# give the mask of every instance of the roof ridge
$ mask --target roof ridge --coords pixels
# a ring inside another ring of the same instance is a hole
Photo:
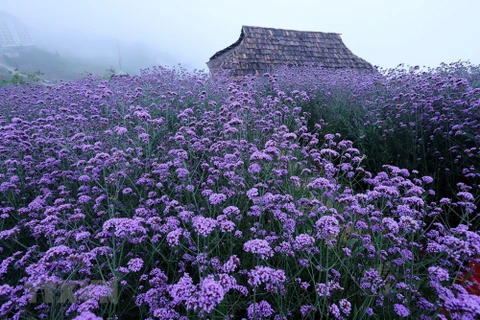
[[[242,29],[245,28],[263,29],[268,30],[272,30],[287,31],[291,32],[308,33],[315,33],[330,34],[341,35],[341,33],[333,32],[314,31],[295,30],[291,29],[274,28],[270,27],[266,27],[252,26],[242,25]]]

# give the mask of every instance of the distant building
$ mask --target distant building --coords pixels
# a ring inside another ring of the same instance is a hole
[[[0,49],[6,49],[8,48],[15,49],[34,46],[33,42],[28,31],[27,27],[22,23],[15,17],[5,12],[0,11]]]
[[[225,69],[232,71],[232,76],[239,77],[250,74],[261,74],[265,72],[270,72],[281,66],[307,66],[314,65],[329,68],[351,69],[373,71],[374,67],[366,61],[353,54],[346,46],[338,33],[310,32],[246,26],[242,26],[240,38],[235,43],[213,55],[207,63],[212,74]]]

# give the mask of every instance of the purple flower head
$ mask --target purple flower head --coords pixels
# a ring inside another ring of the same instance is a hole
[[[334,188],[331,184],[329,180],[324,178],[317,178],[315,179],[307,185],[308,188],[315,189],[319,189],[321,190],[326,189],[330,190]]]
[[[283,135],[283,138],[286,140],[295,140],[297,139],[297,135],[295,133],[291,132],[289,133],[287,133]]]
[[[339,310],[338,306],[334,303],[330,305],[329,310],[331,315],[336,319],[341,319],[340,308]]]
[[[339,306],[341,311],[344,315],[349,316],[351,312],[352,308],[352,306],[350,302],[346,299],[342,299],[341,301],[340,299]]]
[[[147,229],[141,225],[145,220],[142,218],[136,218],[132,219],[126,218],[113,218],[106,221],[103,225],[103,231],[108,232],[113,229],[116,237],[123,238],[128,238],[133,243],[138,241],[139,237],[146,235]]]
[[[78,243],[78,241],[83,241],[81,240],[88,239],[91,235],[91,233],[87,231],[81,231],[83,232],[79,232],[75,235],[75,239]]]
[[[274,253],[268,242],[265,240],[257,239],[253,239],[255,240],[250,240],[244,243],[244,251],[246,252],[250,252],[259,255],[261,259],[265,259],[273,256]]]
[[[146,133],[142,133],[138,135],[139,140],[140,140],[145,143],[148,143],[149,141],[150,135]]]
[[[253,303],[247,308],[248,319],[252,320],[255,319],[264,319],[268,318],[272,315],[273,315],[274,311],[270,304],[266,301],[262,301],[258,303]]]
[[[301,234],[296,237],[295,238],[295,242],[293,246],[294,249],[297,250],[301,250],[310,248],[315,242],[315,238],[309,235],[305,234]]]
[[[340,286],[341,285],[337,282],[332,280],[325,283],[317,283],[316,286],[316,290],[317,294],[321,297],[330,297],[332,292],[337,290],[340,291],[344,290],[344,288]]]
[[[164,307],[156,309],[153,312],[153,316],[159,319],[172,320],[179,319],[179,313],[172,309],[167,307]]]
[[[363,277],[360,278],[360,286],[363,290],[367,291],[367,290],[375,294],[379,293],[378,292],[378,289],[384,286],[386,282],[385,281],[380,275],[380,273],[375,269],[371,268],[367,270],[364,273]]]
[[[91,199],[92,198],[86,195],[81,195],[78,199],[78,203],[83,204],[84,204],[88,203]]]
[[[177,168],[176,171],[177,175],[180,180],[185,180],[187,179],[189,175],[189,171],[187,169],[181,168]]]
[[[305,317],[310,314],[312,314],[313,315],[317,310],[314,306],[310,305],[303,305],[300,307],[300,311],[303,317]]]
[[[122,191],[123,194],[126,195],[130,194],[134,191],[130,188],[124,188]]]
[[[113,288],[107,285],[101,285],[91,284],[81,288],[74,293],[74,297],[80,301],[86,302],[91,301],[97,304],[103,299],[112,296],[113,292]]]
[[[273,157],[268,154],[263,152],[257,151],[254,151],[250,157],[251,162],[252,161],[257,160],[261,160],[272,161]]]
[[[219,204],[224,202],[227,200],[227,196],[225,194],[219,193],[221,194],[213,193],[209,195],[209,203],[213,205]]]
[[[217,217],[217,221],[220,227],[220,230],[223,232],[232,232],[235,228],[236,226],[234,222],[230,221],[226,215],[220,215]]]
[[[50,261],[51,259],[58,258],[61,256],[68,256],[74,253],[74,250],[64,245],[60,245],[52,247],[51,248],[47,250],[42,258],[42,261]]]
[[[260,165],[256,163],[253,163],[249,166],[248,171],[248,172],[252,174],[256,174],[260,172],[261,172],[261,167]]]
[[[234,255],[229,258],[229,259],[221,268],[222,271],[226,273],[230,273],[235,271],[236,269],[240,264],[240,259],[235,255]]]
[[[167,242],[171,248],[179,245],[180,243],[180,238],[183,233],[183,229],[181,228],[179,228],[172,231],[167,234]]]
[[[439,203],[444,204],[451,204],[451,199],[447,198],[443,198],[439,200]]]
[[[240,210],[235,206],[229,206],[224,209],[223,208],[223,213],[228,216],[236,215],[240,214]]]
[[[286,279],[285,270],[278,270],[263,266],[256,266],[255,269],[248,271],[248,284],[253,287],[257,287],[264,283],[270,286],[282,286]]]
[[[394,306],[394,310],[397,315],[403,318],[408,317],[410,314],[410,310],[405,306],[401,304],[395,304]]]
[[[127,133],[128,132],[127,128],[118,126],[117,126],[112,130],[118,135],[123,135]]]
[[[412,196],[410,197],[405,197],[401,199],[403,203],[407,204],[408,205],[422,207],[425,205],[425,202],[420,198],[416,196]]]
[[[450,277],[449,278],[449,274],[448,270],[445,269],[440,267],[434,266],[432,266],[428,268],[428,271],[431,279],[439,281],[448,281]]]
[[[186,305],[188,309],[192,309],[195,311],[199,309],[207,313],[209,313],[223,300],[225,292],[221,284],[215,281],[213,277],[209,276],[202,281],[200,285],[200,291],[192,295],[186,299]]]
[[[371,316],[375,314],[372,308],[368,307],[370,308],[367,308],[365,309],[365,313],[370,316]]]
[[[194,212],[185,210],[182,210],[178,215],[178,216],[181,220],[186,222],[187,221],[194,216]]]
[[[342,250],[344,253],[346,257],[350,257],[351,255],[351,251],[348,247],[344,247],[343,249],[342,247]]]
[[[72,319],[75,320],[103,320],[103,318],[96,315],[89,311],[83,311],[82,313],[74,318]]]
[[[86,175],[82,175],[78,177],[78,181],[81,182],[90,182],[91,180],[90,176]]]
[[[251,188],[253,189],[248,190],[246,194],[247,194],[247,197],[251,200],[259,195],[258,190],[257,188]]]
[[[423,175],[422,180],[425,184],[429,184],[433,182],[433,178],[429,176],[424,176]]]
[[[196,286],[194,285],[191,277],[190,277],[188,273],[181,277],[177,283],[169,287],[169,295],[173,298],[173,303],[178,304],[190,298],[196,290]]]
[[[141,258],[133,258],[135,259],[131,259],[128,263],[128,269],[133,272],[137,272],[140,271],[143,266],[144,262]]]
[[[399,219],[399,227],[405,231],[408,232],[414,232],[420,229],[421,225],[421,223],[417,220],[409,216],[401,216]]]
[[[331,216],[322,216],[315,224],[317,231],[317,237],[321,239],[325,240],[329,243],[332,243],[332,239],[333,240],[337,237],[340,232],[339,222],[338,221],[335,217]]]
[[[323,156],[337,157],[340,155],[338,152],[332,149],[328,148],[323,148],[325,149],[320,150],[320,154]]]
[[[204,237],[208,236],[217,227],[218,223],[215,219],[210,218],[206,218],[202,216],[199,215],[192,218],[192,223],[195,230],[195,232]]]
[[[466,201],[474,201],[475,199],[475,197],[469,192],[458,192],[457,195],[459,197]]]
[[[387,232],[394,233],[398,233],[399,231],[399,226],[397,222],[392,218],[387,217],[382,219],[382,224]]]

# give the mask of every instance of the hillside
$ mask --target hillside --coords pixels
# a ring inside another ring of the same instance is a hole
[[[93,64],[87,61],[77,60],[70,58],[68,59],[39,48],[31,48],[33,49],[18,52],[18,56],[14,57],[9,57],[4,54],[0,56],[0,66],[4,71],[8,71],[12,72],[12,69],[18,69],[21,71],[30,73],[40,71],[44,74],[44,79],[55,80],[74,80],[79,78],[82,74],[87,72],[101,75],[105,71],[107,67]]]

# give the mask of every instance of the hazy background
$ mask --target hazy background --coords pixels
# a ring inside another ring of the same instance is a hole
[[[118,70],[118,49],[125,68],[134,69],[144,68],[154,64],[173,65],[180,63],[189,69],[207,69],[205,64],[214,53],[230,45],[238,39],[242,25],[341,33],[343,40],[353,53],[375,65],[383,67],[394,67],[400,63],[436,67],[442,62],[453,62],[459,60],[469,60],[474,63],[480,64],[480,0],[361,0],[315,0],[263,0],[228,1],[224,0],[180,0],[176,1],[150,0],[0,0],[0,9],[14,15],[27,25],[37,47],[45,49],[62,57],[74,57],[84,59],[101,66],[112,66]]]

